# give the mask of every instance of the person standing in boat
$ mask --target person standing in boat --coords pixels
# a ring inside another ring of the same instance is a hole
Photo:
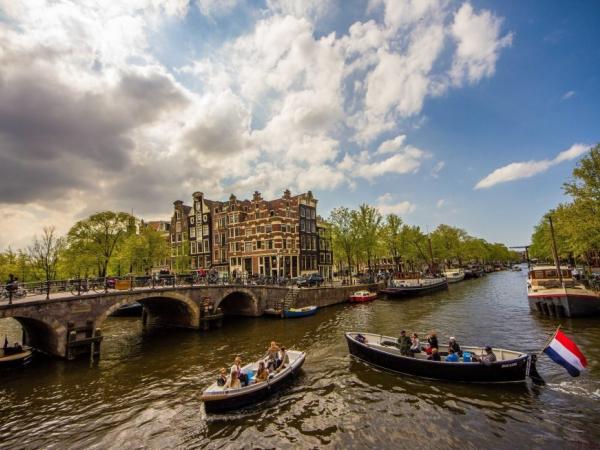
[[[462,351],[459,344],[458,343],[455,338],[456,337],[450,337],[448,345],[448,350],[452,349],[454,353],[456,353],[458,357],[462,357],[463,352]]]
[[[411,349],[412,342],[411,341],[404,330],[402,330],[399,337],[397,342],[401,355],[406,356],[412,356]]]

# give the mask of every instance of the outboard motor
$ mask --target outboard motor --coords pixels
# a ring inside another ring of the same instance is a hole
[[[529,367],[528,374],[534,384],[542,386],[546,384],[545,381],[540,375],[536,368],[537,356],[536,354],[532,354],[531,356],[530,354],[530,363]]]

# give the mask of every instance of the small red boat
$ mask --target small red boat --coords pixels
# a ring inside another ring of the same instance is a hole
[[[368,291],[356,291],[358,292],[354,292],[349,298],[350,303],[357,303],[368,302],[373,300],[377,297],[377,293],[375,293]]]

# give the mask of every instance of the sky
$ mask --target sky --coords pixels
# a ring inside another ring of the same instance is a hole
[[[579,159],[600,140],[600,27],[600,3],[551,1],[353,0],[79,0],[0,0],[0,248],[25,246],[44,226],[53,225],[63,234],[76,221],[100,210],[124,210],[149,220],[170,218],[174,199],[190,202],[192,192],[203,191],[208,198],[225,200],[232,193],[245,198],[258,189],[265,198],[279,197],[287,187],[295,193],[311,190],[319,200],[319,213],[326,218],[332,208],[367,203],[431,232],[440,222],[460,227],[476,236],[510,245],[528,244],[533,227],[547,210],[566,200],[561,188]]]

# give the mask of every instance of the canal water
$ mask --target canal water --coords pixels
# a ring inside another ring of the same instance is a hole
[[[228,448],[545,448],[596,448],[600,442],[600,320],[560,319],[564,331],[575,340],[589,360],[589,370],[579,378],[573,378],[543,355],[537,367],[548,383],[544,388],[531,385],[467,385],[417,379],[375,369],[349,358],[343,334],[347,330],[363,330],[396,336],[401,329],[422,334],[435,329],[442,341],[453,334],[461,344],[489,345],[533,352],[539,350],[560,321],[530,314],[525,293],[525,272],[503,272],[449,286],[450,290],[411,300],[379,300],[367,305],[341,305],[321,310],[316,316],[296,320],[230,318],[221,330],[205,333],[192,331],[159,329],[143,332],[139,318],[108,318],[103,328],[105,338],[99,363],[40,360],[22,372],[0,375],[0,447],[5,448]],[[261,356],[272,339],[308,353],[301,376],[285,391],[260,404],[238,412],[206,416],[199,398],[201,390],[213,381],[219,367],[230,366],[237,353],[247,362]],[[7,333],[12,341],[18,338],[20,330],[12,320],[0,321],[0,337]]]

